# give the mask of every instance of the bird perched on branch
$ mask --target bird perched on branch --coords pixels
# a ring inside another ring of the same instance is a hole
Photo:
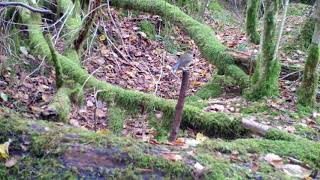
[[[184,70],[186,70],[192,62],[193,60],[193,53],[192,51],[188,51],[184,53],[180,55],[179,54],[177,58],[177,62],[176,64],[173,68],[172,70],[174,74],[177,70],[181,69]]]

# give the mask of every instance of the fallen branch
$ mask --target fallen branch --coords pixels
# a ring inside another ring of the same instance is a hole
[[[0,7],[3,7],[16,6],[14,7],[18,6],[23,7],[31,11],[36,13],[49,14],[54,14],[51,10],[43,9],[36,8],[24,3],[20,2],[0,2]]]

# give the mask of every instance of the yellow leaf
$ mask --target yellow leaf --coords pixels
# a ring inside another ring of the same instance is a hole
[[[3,158],[3,159],[7,159],[9,156],[9,146],[11,142],[11,139],[8,140],[8,141],[2,144],[0,144],[0,159]]]
[[[197,133],[196,137],[196,141],[197,140],[201,142],[205,141],[206,139],[207,141],[207,137],[205,136],[201,133]]]
[[[106,36],[104,35],[100,35],[99,37],[99,41],[101,41],[101,42],[106,40]]]
[[[97,133],[102,135],[106,135],[110,134],[110,130],[106,129],[101,129],[96,132]]]

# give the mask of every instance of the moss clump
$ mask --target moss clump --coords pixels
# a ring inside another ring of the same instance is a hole
[[[247,5],[246,22],[246,30],[247,36],[249,36],[250,41],[255,44],[259,44],[260,38],[260,36],[257,30],[258,22],[258,12],[260,5],[260,0],[249,0]]]
[[[197,93],[196,95],[203,99],[207,99],[211,97],[213,98],[216,97],[220,96],[224,91],[224,87],[227,86],[232,86],[237,85],[237,81],[236,83],[235,80],[229,77],[218,75],[214,75],[213,79],[202,87]]]
[[[240,154],[255,153],[262,155],[268,153],[274,153],[280,156],[293,157],[303,161],[308,164],[318,168],[320,167],[320,143],[310,141],[301,139],[293,141],[274,140],[256,139],[238,139],[230,142],[226,142],[219,140],[212,141],[208,141],[199,148],[204,149],[208,151],[219,151],[223,153],[232,151],[237,150]]]
[[[140,30],[146,34],[148,38],[149,37],[151,39],[155,39],[156,33],[155,25],[151,22],[147,20],[144,20],[139,23]]]
[[[297,138],[299,137],[296,137],[293,135],[283,131],[277,130],[279,129],[272,128],[270,131],[269,129],[265,136],[266,139],[275,140],[293,141]]]
[[[120,134],[123,129],[124,122],[126,117],[126,115],[125,111],[120,108],[115,106],[110,106],[108,110],[108,128],[112,130],[115,134]]]
[[[311,6],[299,3],[291,3],[289,7],[288,8],[287,12],[287,16],[304,16],[309,11]]]
[[[185,103],[187,104],[201,109],[207,107],[208,105],[208,103],[199,96],[197,95],[193,96],[190,96],[186,97]]]
[[[218,1],[211,1],[208,6],[208,9],[212,11],[218,12],[222,12],[224,8]]]
[[[308,57],[305,65],[302,83],[299,90],[298,91],[298,104],[305,107],[310,107],[310,108],[314,107],[315,103],[318,84],[318,75],[319,77],[317,70],[318,65],[320,56],[320,50],[318,44],[312,43],[309,48]]]

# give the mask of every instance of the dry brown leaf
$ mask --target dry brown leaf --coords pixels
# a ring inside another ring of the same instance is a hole
[[[165,159],[169,160],[174,161],[182,160],[182,156],[177,154],[167,153],[162,155]]]

